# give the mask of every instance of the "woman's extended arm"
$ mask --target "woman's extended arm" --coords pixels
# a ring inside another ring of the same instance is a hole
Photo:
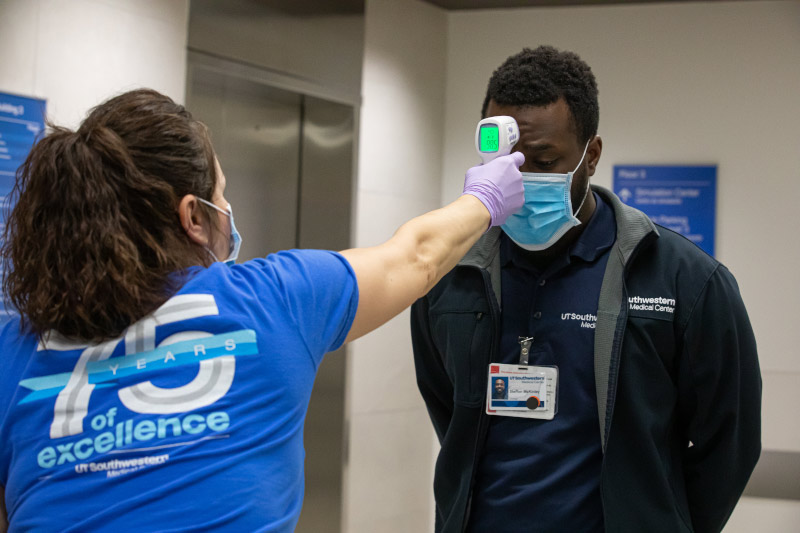
[[[473,167],[467,174],[463,195],[446,207],[424,214],[406,223],[386,242],[375,247],[351,249],[341,252],[355,271],[359,289],[359,304],[353,324],[346,340],[351,341],[375,329],[396,315],[426,293],[448,272],[452,269],[489,226],[501,225],[508,216],[521,208],[524,196],[519,167],[525,160],[519,152],[496,159],[485,166]]]

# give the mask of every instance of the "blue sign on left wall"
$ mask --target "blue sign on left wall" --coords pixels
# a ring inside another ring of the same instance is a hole
[[[11,192],[14,185],[17,170],[25,160],[32,146],[43,135],[44,127],[46,102],[44,100],[0,93],[0,225],[0,231],[5,228],[6,217],[12,206]],[[13,311],[6,309],[5,302],[0,298],[0,323],[6,321]]]

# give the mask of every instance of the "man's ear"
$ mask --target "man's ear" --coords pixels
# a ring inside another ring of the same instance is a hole
[[[602,138],[596,134],[590,142],[587,151],[587,162],[588,164],[587,169],[589,177],[594,175],[594,174],[602,152]]]
[[[187,194],[181,200],[178,209],[181,225],[186,233],[192,241],[202,246],[208,246],[210,239],[208,225],[200,209],[200,203],[195,195],[191,194]]]

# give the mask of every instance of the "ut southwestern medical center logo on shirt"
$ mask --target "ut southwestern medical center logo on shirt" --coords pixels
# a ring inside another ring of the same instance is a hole
[[[647,316],[664,320],[672,320],[677,302],[674,298],[660,297],[644,297],[638,296],[628,296],[628,310],[640,316]],[[597,321],[597,315],[590,313],[562,312],[560,317],[562,321],[574,321],[575,324],[579,324],[581,328],[592,329],[596,329]]]
[[[630,296],[628,299],[629,309],[633,311],[647,311],[672,315],[674,312],[676,304],[676,300],[672,298],[660,297],[652,297]]]
[[[49,435],[51,440],[91,433],[80,440],[48,446],[39,451],[37,458],[42,469],[87,459],[93,455],[140,444],[150,440],[199,435],[205,432],[223,431],[231,421],[227,412],[219,411],[204,415],[196,413],[185,416],[124,419],[116,407],[89,417],[90,400],[95,389],[119,387],[119,380],[137,383],[119,388],[116,392],[120,402],[133,413],[160,415],[175,415],[212,405],[224,396],[232,385],[237,357],[257,354],[256,334],[253,330],[245,329],[215,335],[201,331],[183,331],[169,336],[156,346],[156,326],[219,314],[213,295],[205,294],[176,295],[150,315],[129,327],[122,337],[92,346],[77,344],[52,334],[39,343],[38,351],[82,351],[72,371],[22,380],[19,385],[32,391],[18,402],[23,404],[56,397]],[[181,367],[199,365],[197,375],[185,385],[169,388],[157,387],[146,376],[154,371]],[[109,358],[122,341],[125,347],[125,356]],[[80,473],[85,465],[76,465],[76,472]]]

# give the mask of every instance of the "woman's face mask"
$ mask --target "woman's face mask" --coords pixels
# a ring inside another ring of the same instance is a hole
[[[229,239],[229,252],[228,256],[223,262],[229,266],[233,265],[238,257],[242,243],[242,239],[235,226],[234,219],[232,212],[232,208],[229,203],[227,212],[214,204],[199,197],[197,199],[201,202],[230,217],[230,225],[231,233]],[[220,260],[210,249],[206,248],[216,262],[220,262]]]
[[[587,141],[582,157],[574,171],[565,174],[551,173],[522,173],[525,196],[524,204],[521,210],[509,217],[501,227],[504,231],[517,245],[526,250],[535,251],[547,249],[560,239],[569,229],[581,223],[576,216],[586,199],[589,189],[588,184],[580,205],[574,213],[571,202],[571,185],[574,174],[583,163],[589,142]]]

